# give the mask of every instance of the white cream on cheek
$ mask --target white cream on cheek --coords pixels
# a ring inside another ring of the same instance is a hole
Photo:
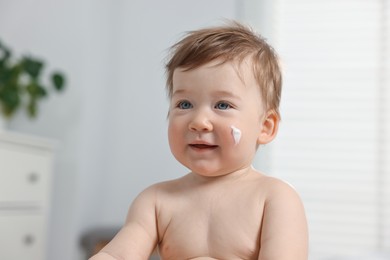
[[[237,145],[239,142],[241,138],[242,133],[241,130],[232,125],[231,127],[232,131],[231,131],[234,141],[235,144]]]

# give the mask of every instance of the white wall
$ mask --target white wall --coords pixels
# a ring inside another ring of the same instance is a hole
[[[78,240],[82,232],[98,225],[119,225],[123,222],[128,206],[136,194],[154,182],[177,177],[186,172],[171,156],[166,137],[166,120],[167,102],[164,88],[165,84],[163,62],[167,48],[182,36],[183,32],[219,22],[221,18],[242,18],[248,9],[242,3],[251,1],[227,0],[211,1],[205,0],[189,1],[171,0],[167,1],[123,0],[82,0],[1,0],[0,5],[0,39],[11,45],[18,54],[29,52],[50,60],[49,68],[60,68],[65,71],[69,81],[66,91],[62,95],[50,97],[41,107],[39,118],[32,122],[21,113],[9,124],[12,130],[51,138],[59,141],[53,186],[52,207],[52,219],[50,224],[49,259],[64,260],[79,258]]]

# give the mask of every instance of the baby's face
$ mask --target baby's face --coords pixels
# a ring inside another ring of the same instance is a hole
[[[238,68],[236,63],[228,62],[218,66],[215,61],[195,69],[187,71],[179,68],[174,71],[173,80],[173,93],[170,101],[168,134],[171,151],[178,161],[195,173],[205,176],[221,176],[250,166],[261,138],[261,134],[264,111],[259,87],[252,72],[251,65],[247,59]],[[240,72],[240,77],[237,72],[237,68]]]

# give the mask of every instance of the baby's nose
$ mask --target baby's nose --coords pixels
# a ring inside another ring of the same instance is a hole
[[[213,126],[208,116],[207,117],[207,113],[201,112],[197,112],[192,119],[189,124],[189,129],[192,131],[211,131],[213,130]]]

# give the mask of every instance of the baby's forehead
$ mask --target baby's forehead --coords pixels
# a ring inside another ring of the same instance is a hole
[[[178,71],[184,72],[193,70],[201,68],[212,68],[216,70],[222,69],[227,66],[231,66],[234,70],[238,77],[245,83],[245,78],[249,76],[250,77],[255,77],[255,69],[254,62],[252,57],[248,55],[242,58],[228,59],[219,58],[208,61],[201,64],[192,64],[190,65],[177,67],[174,71],[174,75]]]
[[[255,88],[258,92],[260,89],[259,85],[254,75],[252,68],[252,62],[248,59],[240,61],[236,60],[232,61],[227,61],[215,60],[199,66],[195,68],[186,68],[180,67],[176,69],[173,78],[170,96],[171,98],[173,94],[188,92],[193,88],[197,89],[201,86],[206,87],[206,89],[212,88],[214,90],[218,90],[218,93],[224,92],[228,92],[232,93],[242,88],[249,89]]]
[[[224,64],[228,66],[231,66],[238,77],[245,86],[249,84],[249,82],[253,82],[253,79],[257,84],[256,76],[255,74],[257,73],[255,67],[254,61],[252,57],[250,56],[246,56],[242,58],[237,58],[233,60],[219,61],[211,61],[210,64],[216,66],[216,67],[221,66]]]

